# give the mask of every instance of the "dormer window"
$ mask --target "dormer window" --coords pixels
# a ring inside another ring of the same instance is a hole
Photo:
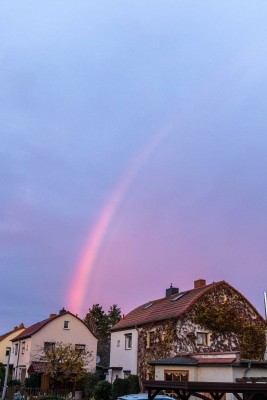
[[[64,321],[64,329],[69,329],[69,321]]]

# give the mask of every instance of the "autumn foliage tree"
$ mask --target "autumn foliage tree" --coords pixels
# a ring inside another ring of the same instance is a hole
[[[74,345],[70,343],[57,342],[43,348],[40,360],[45,363],[45,368],[46,374],[50,377],[51,387],[54,388],[57,382],[64,383],[72,383],[73,391],[74,391],[76,387],[76,383],[82,379],[87,372],[86,368],[90,362],[92,358],[92,353],[88,349],[84,348],[78,348]]]

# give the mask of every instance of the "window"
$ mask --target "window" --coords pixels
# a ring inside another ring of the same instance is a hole
[[[18,344],[19,343],[15,344],[15,355],[19,354],[18,353]]]
[[[202,346],[207,346],[208,344],[208,333],[201,332],[197,332],[197,345]]]
[[[86,348],[85,344],[75,344],[75,351],[79,354],[81,354],[85,353],[85,348]]]
[[[127,370],[123,371],[124,373],[124,379],[126,379],[131,375],[131,371],[129,370],[125,371]]]
[[[187,370],[165,370],[164,373],[165,381],[183,382],[189,380],[189,371]]]
[[[150,331],[149,333],[148,331],[147,344],[147,348],[149,348],[153,346],[155,342],[155,333],[154,331]]]
[[[22,342],[21,350],[21,354],[24,354],[25,352],[25,342],[26,341]]]
[[[64,321],[64,329],[69,329],[69,321]]]
[[[132,334],[125,334],[125,349],[128,350],[132,348]]]
[[[53,342],[44,342],[44,352],[48,352],[54,350],[55,346],[55,343]]]
[[[117,340],[117,347],[120,347],[120,340]]]
[[[178,300],[187,294],[189,292],[183,292],[185,293],[181,293],[176,296],[170,300],[173,302]]]

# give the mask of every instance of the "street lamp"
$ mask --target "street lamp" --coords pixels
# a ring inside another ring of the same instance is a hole
[[[6,351],[7,363],[5,371],[5,376],[3,389],[2,396],[2,400],[4,400],[6,395],[7,385],[7,381],[8,377],[9,367],[10,359],[11,349],[10,347],[6,347]]]

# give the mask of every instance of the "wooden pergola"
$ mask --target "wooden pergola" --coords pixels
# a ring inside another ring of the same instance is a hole
[[[154,381],[143,381],[143,387],[148,393],[148,400],[153,400],[157,394],[165,390],[175,392],[179,400],[188,400],[192,395],[203,400],[221,400],[225,394],[233,394],[237,400],[267,400],[267,383],[242,383],[220,382],[198,382],[194,381],[182,382]]]

